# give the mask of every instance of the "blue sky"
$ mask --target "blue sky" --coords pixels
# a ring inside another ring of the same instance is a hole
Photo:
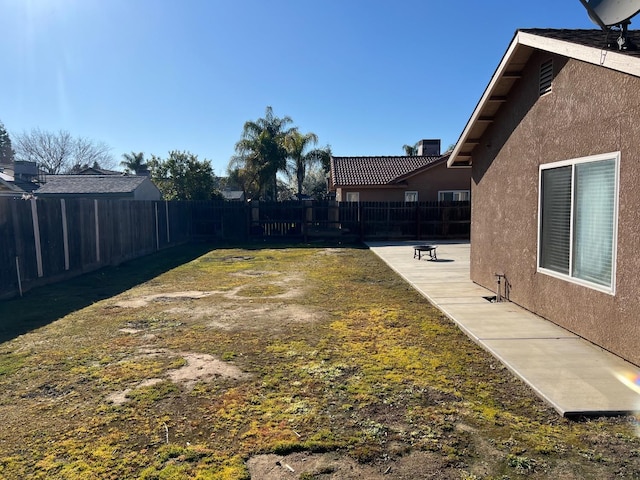
[[[187,150],[211,162],[217,175],[223,175],[245,122],[263,116],[266,106],[272,106],[277,116],[290,116],[302,132],[316,132],[322,145],[330,144],[335,155],[401,155],[403,144],[412,144],[423,138],[442,138],[443,149],[455,142],[518,28],[594,28],[579,0],[540,0],[532,3],[509,0],[476,1],[385,0],[0,0],[0,119],[11,134],[33,129],[63,130],[109,144],[118,163],[125,152],[140,151],[165,157],[170,150]]]

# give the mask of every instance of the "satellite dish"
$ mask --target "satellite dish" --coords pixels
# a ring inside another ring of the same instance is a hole
[[[580,0],[588,11],[590,16],[594,22],[600,26],[604,25],[609,26],[619,25],[628,21],[640,11],[640,0]]]
[[[634,50],[637,48],[627,37],[628,26],[631,18],[640,12],[640,0],[579,0],[587,10],[591,20],[602,28],[607,34],[611,29],[611,27],[619,27],[620,35],[616,42],[618,50]]]

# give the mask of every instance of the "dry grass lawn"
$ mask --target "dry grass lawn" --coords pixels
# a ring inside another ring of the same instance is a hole
[[[366,249],[313,247],[207,248],[197,245],[175,249],[27,294],[23,299],[0,302],[0,478],[13,479],[392,479],[640,478],[640,446],[633,418],[565,420],[555,413]]]

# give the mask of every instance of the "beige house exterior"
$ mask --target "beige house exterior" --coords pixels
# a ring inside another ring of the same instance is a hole
[[[504,274],[507,282],[506,294],[509,300],[640,366],[640,154],[640,58],[637,52],[622,52],[606,49],[603,31],[595,30],[518,30],[448,160],[449,166],[472,165],[471,280],[496,291],[496,273]],[[634,42],[640,45],[638,32],[629,32]]]

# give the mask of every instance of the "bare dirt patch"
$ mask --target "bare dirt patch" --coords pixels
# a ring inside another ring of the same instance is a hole
[[[325,313],[318,309],[292,304],[280,304],[250,305],[237,305],[231,306],[221,311],[209,312],[214,318],[207,323],[210,327],[229,331],[243,329],[271,332],[278,331],[290,325],[316,322],[326,317]]]
[[[186,360],[186,365],[177,369],[169,371],[168,377],[174,382],[184,384],[187,388],[192,387],[199,381],[209,382],[217,377],[223,377],[238,380],[248,377],[248,375],[231,363],[223,361],[211,355],[194,353],[180,353],[179,355]]]
[[[183,359],[185,364],[178,368],[168,370],[162,378],[153,378],[147,379],[123,390],[109,394],[106,398],[107,402],[118,405],[122,405],[128,401],[128,395],[136,389],[155,385],[167,379],[178,385],[182,385],[186,390],[190,390],[199,382],[210,382],[219,377],[228,379],[239,380],[250,376],[236,366],[229,362],[223,361],[212,355],[189,352],[174,352],[163,349],[154,349],[142,348],[134,359],[141,360],[160,357],[167,358]]]
[[[281,275],[281,273],[277,272],[269,271],[249,270],[245,270],[245,271],[233,273],[232,276],[245,277],[255,278],[258,277],[269,277]]]
[[[182,292],[174,292],[148,295],[126,300],[122,300],[115,303],[114,306],[125,308],[138,308],[147,306],[150,302],[172,302],[174,301],[200,299],[210,296],[215,292],[191,291],[184,291]]]

